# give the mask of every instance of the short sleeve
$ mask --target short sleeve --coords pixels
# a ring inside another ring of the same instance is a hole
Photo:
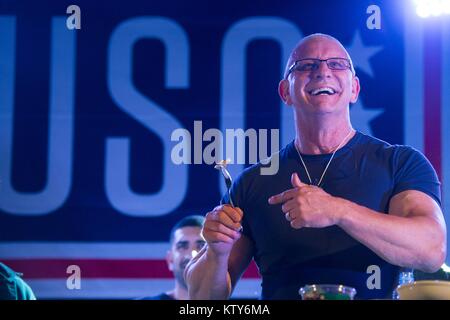
[[[431,197],[441,206],[441,192],[439,179],[433,167],[427,158],[419,151],[413,148],[405,146],[401,146],[395,155],[394,164],[395,171],[394,176],[394,195],[407,190],[417,190],[425,193]]]

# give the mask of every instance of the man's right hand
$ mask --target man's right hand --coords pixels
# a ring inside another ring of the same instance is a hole
[[[211,250],[216,256],[225,256],[229,255],[234,244],[240,237],[241,233],[239,232],[243,215],[243,211],[237,207],[233,207],[227,204],[218,206],[211,211],[207,213],[202,233],[208,245],[208,250]]]

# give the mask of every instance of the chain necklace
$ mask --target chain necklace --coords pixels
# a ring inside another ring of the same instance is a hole
[[[341,147],[347,138],[352,134],[354,130],[352,128],[349,133],[347,135],[336,148],[333,152],[321,176],[319,181],[316,186],[320,187],[320,185],[328,169],[328,168],[336,153]],[[304,167],[310,183],[311,186],[312,184],[312,180],[308,170],[302,157],[298,147],[297,146],[294,141],[294,143],[295,147],[302,163],[303,167]]]

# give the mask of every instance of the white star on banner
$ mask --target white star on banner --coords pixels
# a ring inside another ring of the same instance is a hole
[[[381,109],[365,109],[360,99],[354,104],[350,105],[350,117],[354,128],[359,131],[366,134],[373,135],[372,128],[371,130],[370,122],[378,116],[385,110]]]
[[[377,53],[382,50],[383,50],[383,46],[365,46],[363,43],[358,30],[357,30],[353,38],[351,46],[346,48],[348,51],[353,62],[355,69],[357,68],[362,71],[373,78],[373,73],[371,65],[369,60]]]

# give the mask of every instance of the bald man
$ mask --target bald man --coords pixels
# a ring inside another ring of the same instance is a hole
[[[393,145],[355,130],[351,125],[349,105],[357,101],[360,87],[350,56],[338,40],[328,35],[314,34],[303,39],[293,50],[278,89],[281,99],[293,111],[296,133],[295,139],[278,152],[280,168],[276,175],[260,175],[261,162],[249,168],[241,174],[232,187],[231,196],[236,207],[220,205],[207,214],[203,232],[207,245],[186,268],[184,275],[187,281],[190,299],[227,299],[253,257],[262,276],[262,299],[299,299],[298,289],[307,284],[340,284],[357,288],[357,299],[390,298],[401,267],[433,272],[439,269],[446,257],[446,228],[441,209],[440,184],[434,169],[422,153],[408,146]]]

